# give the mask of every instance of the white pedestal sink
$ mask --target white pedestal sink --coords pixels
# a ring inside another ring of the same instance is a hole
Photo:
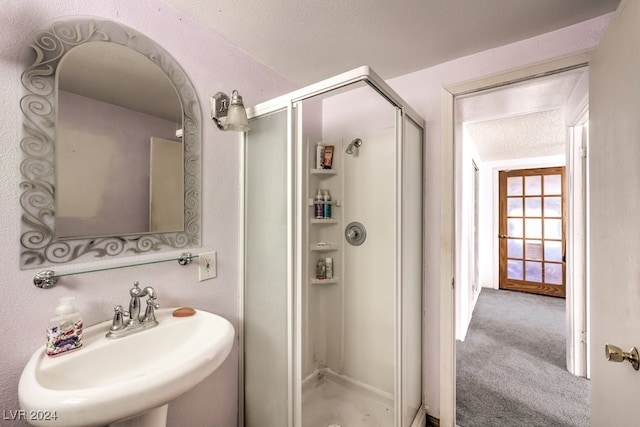
[[[225,318],[197,309],[195,315],[188,317],[173,317],[174,308],[155,311],[159,326],[117,339],[105,339],[111,320],[85,329],[83,337],[83,347],[77,351],[51,358],[46,355],[43,346],[35,352],[25,367],[19,382],[19,405],[26,413],[55,415],[55,419],[40,420],[28,419],[33,426],[102,426],[122,421],[122,425],[159,426],[166,422],[167,403],[197,384],[217,369],[231,352],[234,335],[234,328]]]

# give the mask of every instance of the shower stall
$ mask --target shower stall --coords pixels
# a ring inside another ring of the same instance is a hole
[[[408,427],[424,421],[422,402],[423,153],[424,121],[368,67],[362,67],[248,109],[251,130],[244,135],[242,154],[243,175],[241,208],[243,219],[241,318],[240,424],[249,427],[353,427],[357,426]]]

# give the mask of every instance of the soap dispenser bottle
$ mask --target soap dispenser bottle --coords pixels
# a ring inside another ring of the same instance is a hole
[[[82,344],[83,322],[80,312],[73,305],[75,297],[64,297],[59,299],[59,303],[55,310],[56,317],[51,318],[47,332],[47,337],[46,354],[50,356],[54,356],[81,348]]]

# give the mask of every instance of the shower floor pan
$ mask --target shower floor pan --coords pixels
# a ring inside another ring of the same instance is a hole
[[[303,385],[302,402],[302,427],[325,427],[336,425],[343,427],[387,427],[394,424],[394,403],[390,395],[370,388],[328,369],[324,369],[309,376]]]

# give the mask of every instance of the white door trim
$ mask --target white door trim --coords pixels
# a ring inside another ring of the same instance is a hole
[[[440,304],[440,425],[444,427],[455,427],[456,413],[456,389],[455,316],[455,292],[453,286],[455,282],[455,237],[454,226],[455,214],[454,193],[455,176],[454,171],[455,160],[454,151],[454,97],[506,85],[533,78],[581,67],[588,64],[591,50],[586,50],[577,53],[537,63],[531,65],[442,88],[442,131],[441,150],[442,160],[441,183],[441,234],[440,257],[441,261]]]
[[[587,248],[588,243],[587,228],[587,152],[588,130],[584,125],[588,120],[588,98],[582,101],[581,112],[573,121],[569,122],[567,152],[567,225],[566,258],[572,262],[567,263],[566,273],[567,289],[566,330],[568,343],[566,356],[568,370],[576,376],[589,377],[588,362],[588,313],[589,301],[588,297]]]

